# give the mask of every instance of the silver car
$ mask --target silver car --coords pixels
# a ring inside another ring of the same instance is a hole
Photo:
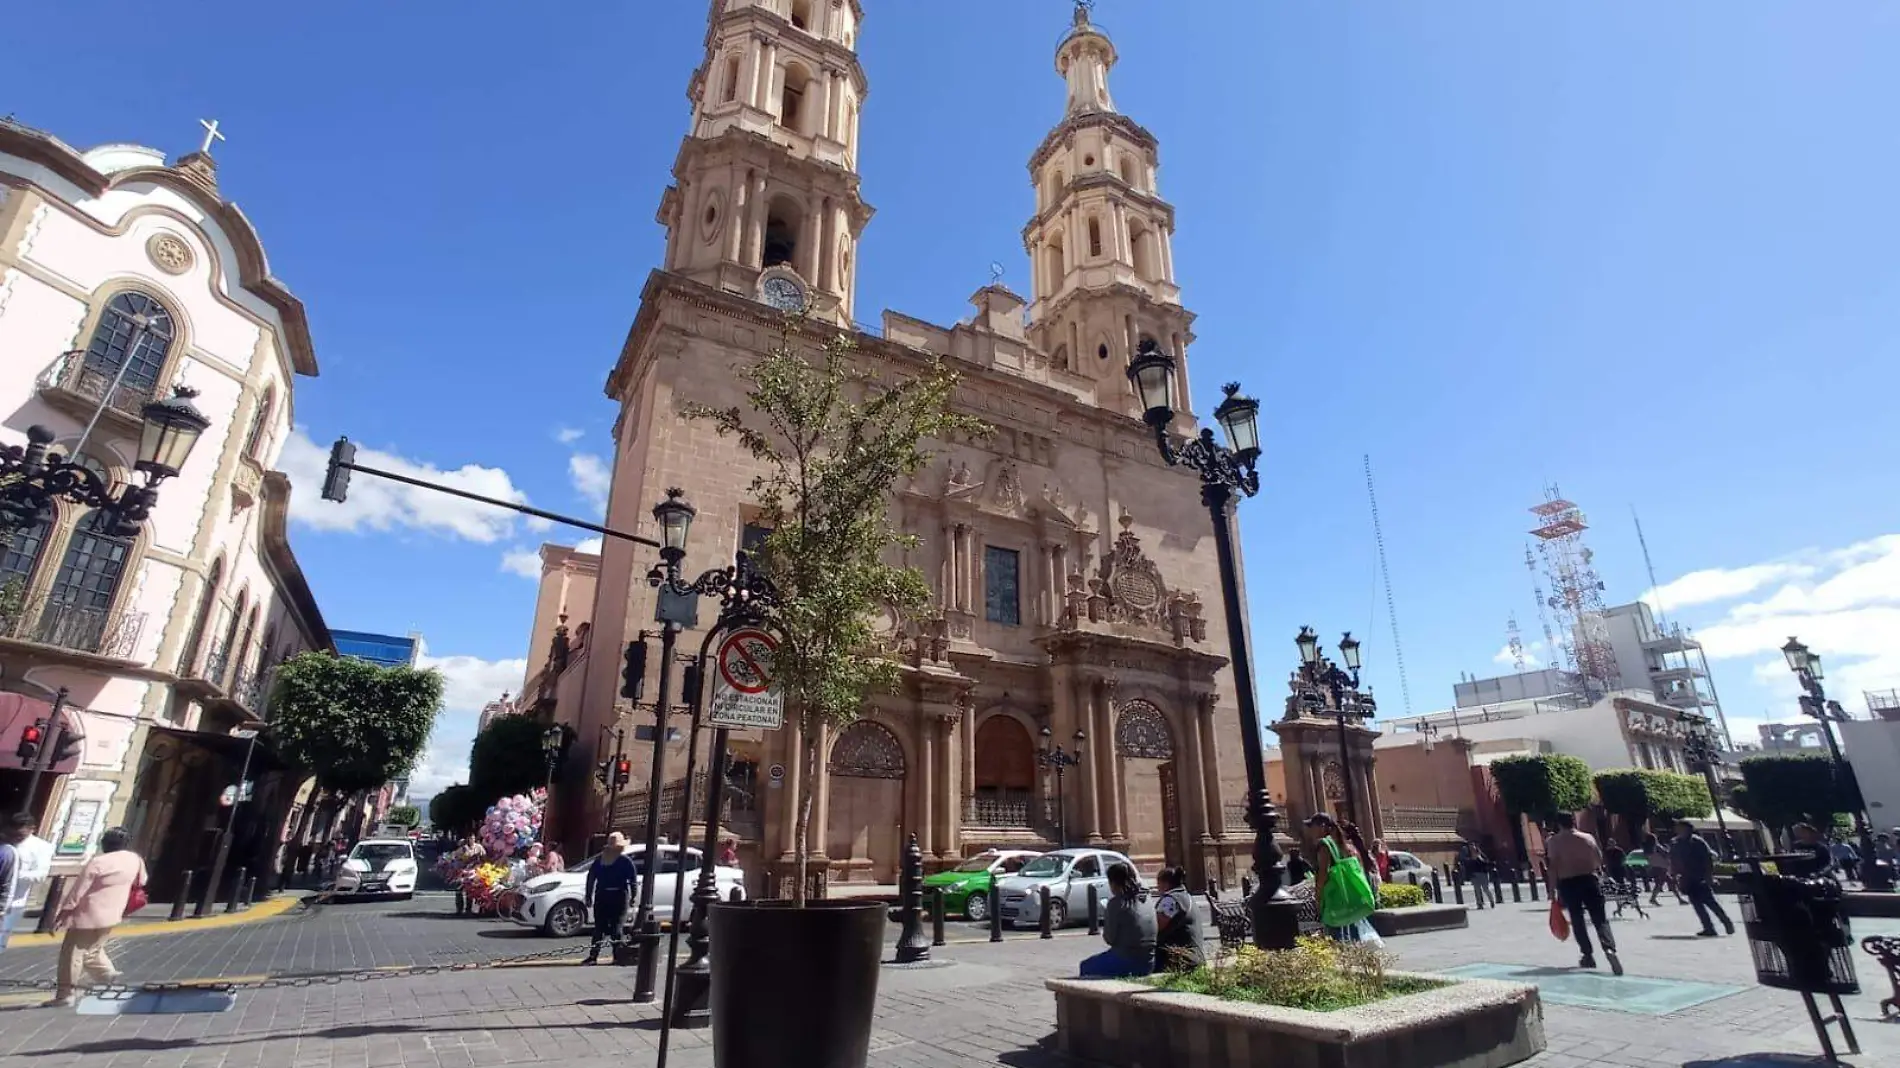
[[[1109,896],[1106,872],[1113,863],[1134,865],[1121,853],[1091,848],[1070,848],[1047,853],[1028,862],[1017,872],[998,881],[1001,923],[1004,927],[1039,924],[1041,919],[1041,888],[1047,885],[1050,896],[1050,923],[1052,928],[1061,928],[1073,918],[1087,916],[1089,887],[1095,887],[1099,905],[1105,906]]]

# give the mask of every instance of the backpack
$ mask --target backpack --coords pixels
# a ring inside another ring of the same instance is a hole
[[[1336,841],[1329,837],[1324,840],[1332,858],[1321,903],[1321,920],[1325,926],[1333,928],[1349,927],[1364,919],[1376,910],[1376,897],[1359,858],[1348,854],[1343,856]]]

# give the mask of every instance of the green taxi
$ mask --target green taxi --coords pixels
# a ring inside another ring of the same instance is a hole
[[[986,921],[989,917],[989,892],[996,878],[1015,873],[1028,861],[1040,855],[1034,851],[1006,850],[990,850],[970,857],[954,868],[931,875],[924,880],[926,908],[930,905],[935,890],[941,887],[945,896],[945,909],[948,914],[961,914],[973,921]]]

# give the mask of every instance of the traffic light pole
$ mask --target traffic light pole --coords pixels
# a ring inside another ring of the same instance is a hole
[[[63,738],[63,711],[69,692],[67,688],[62,687],[57,690],[49,719],[48,731],[32,764],[26,793],[27,809],[38,816],[37,789],[43,772],[55,760]]]

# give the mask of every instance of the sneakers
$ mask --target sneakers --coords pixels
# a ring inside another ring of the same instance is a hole
[[[1697,937],[1710,938],[1719,937],[1719,933],[1712,928],[1697,932]]]
[[[1732,936],[1735,932],[1735,925],[1730,920],[1724,919],[1725,933]]]
[[[1585,955],[1580,959],[1578,967],[1586,969],[1595,969],[1599,966],[1593,956]]]
[[[41,1008],[63,1008],[70,1007],[74,1004],[75,998],[71,995],[65,995],[61,996],[57,996],[41,1004]]]
[[[1611,966],[1612,972],[1615,976],[1620,976],[1624,975],[1624,969],[1617,952],[1613,949],[1605,948],[1605,954]]]

